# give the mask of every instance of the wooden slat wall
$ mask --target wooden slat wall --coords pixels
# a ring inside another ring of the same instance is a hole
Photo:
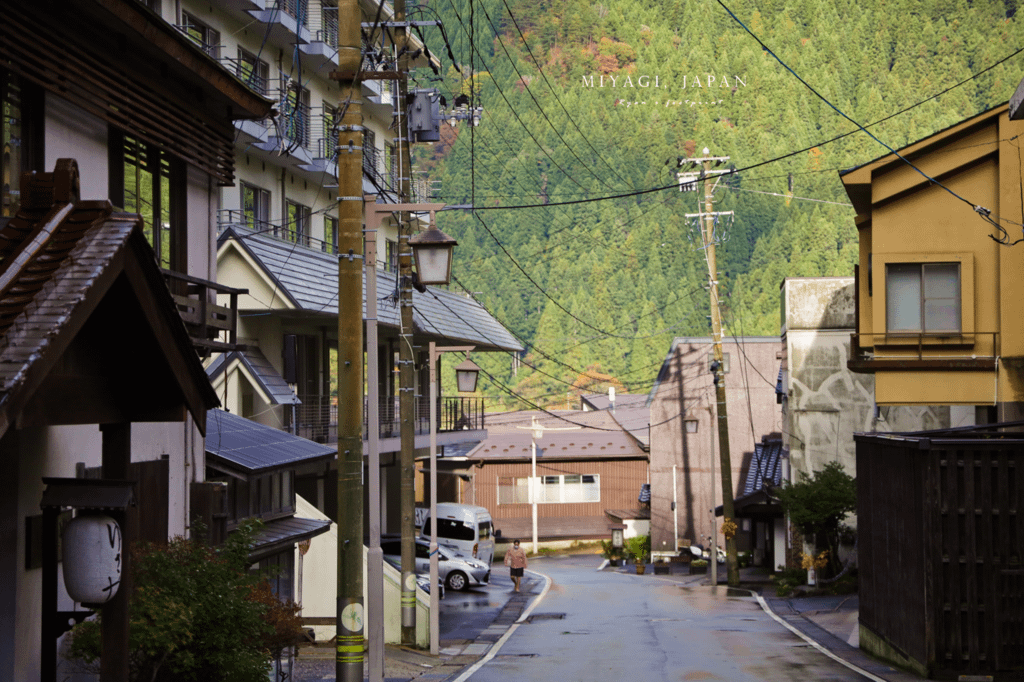
[[[537,461],[537,475],[587,474],[599,476],[601,493],[600,502],[576,503],[551,503],[538,505],[538,517],[581,517],[604,518],[604,511],[610,509],[630,509],[638,507],[638,497],[641,485],[648,481],[648,462],[641,459],[626,460],[574,461]],[[499,519],[531,518],[531,504],[508,504],[498,505],[497,494],[498,479],[507,477],[516,478],[529,477],[531,473],[531,463],[521,462],[486,463],[476,474],[475,504],[486,507],[500,529]]]
[[[858,442],[858,515],[861,623],[941,677],[953,674],[991,674],[1024,668],[1024,445],[1020,441],[936,442],[920,450],[916,441],[902,446],[867,440]]]
[[[68,28],[54,17],[43,21],[31,14],[31,3],[6,3],[0,25],[0,58],[9,68],[133,136],[140,138],[205,171],[224,185],[233,185],[234,164],[233,129],[230,121],[204,116],[160,90],[157,81],[136,76],[122,64],[115,64],[79,42],[76,32],[87,28],[75,26]],[[103,36],[94,36],[101,44]]]

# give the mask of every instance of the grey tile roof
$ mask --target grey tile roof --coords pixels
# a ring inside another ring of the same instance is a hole
[[[267,426],[219,409],[209,411],[207,422],[206,451],[209,457],[209,464],[216,468],[224,467],[249,473],[254,473],[304,464],[316,460],[333,458],[337,452],[336,446],[322,444]]]
[[[245,249],[277,285],[277,294],[302,311],[337,316],[337,283],[338,275],[337,256],[288,242],[238,226],[230,226],[220,235],[219,244],[233,239]],[[474,344],[481,350],[522,351],[523,347],[507,330],[473,299],[447,291],[429,287],[426,293],[413,292],[414,326],[418,332],[443,339]],[[398,288],[396,274],[377,270],[378,324],[397,328],[401,325],[398,306],[388,296]],[[363,317],[366,318],[364,297]]]
[[[783,444],[781,440],[763,437],[761,442],[756,444],[749,468],[739,497],[743,497],[762,490],[764,485],[776,486],[781,484]]]
[[[270,399],[270,404],[281,405],[302,404],[291,388],[259,349],[250,347],[244,350],[219,354],[207,368],[207,373],[211,380],[219,376],[230,363],[236,359],[240,360]]]

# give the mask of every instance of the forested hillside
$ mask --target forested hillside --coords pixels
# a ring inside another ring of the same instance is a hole
[[[460,285],[473,294],[528,346],[525,363],[514,376],[509,356],[473,356],[497,381],[484,379],[482,392],[489,397],[508,396],[508,388],[540,405],[560,406],[581,389],[603,391],[610,383],[630,392],[648,391],[674,335],[709,335],[708,273],[696,231],[684,215],[698,212],[698,192],[648,191],[674,184],[677,158],[699,156],[705,147],[741,171],[716,188],[715,211],[735,211],[735,222],[723,221],[717,260],[727,334],[778,334],[778,286],[785,276],[852,275],[858,237],[837,172],[886,154],[886,148],[861,131],[834,139],[857,129],[829,104],[864,126],[892,116],[869,130],[895,149],[1007,100],[1024,74],[1024,54],[989,69],[1024,45],[1016,1],[840,0],[668,0],[651,5],[641,0],[433,0],[411,11],[411,19],[441,19],[449,45],[437,29],[423,29],[429,45],[444,65],[440,81],[428,71],[417,73],[420,87],[439,87],[450,105],[457,94],[473,92],[484,110],[480,126],[444,127],[442,143],[416,146],[416,168],[440,183],[440,199],[450,204],[475,204],[478,212],[442,212],[439,226],[460,241],[453,271]],[[726,11],[725,6],[793,71],[785,69]],[[528,404],[508,399],[504,405],[521,409]],[[986,230],[981,220],[963,229]],[[967,82],[915,107],[963,80]]]

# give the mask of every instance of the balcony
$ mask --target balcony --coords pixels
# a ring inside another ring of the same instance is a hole
[[[333,108],[316,107],[312,110],[311,129],[310,129],[312,144],[311,150],[312,158],[309,163],[301,163],[297,166],[304,171],[321,175],[319,183],[325,187],[336,187],[337,169],[337,135],[336,126],[337,122]],[[329,177],[332,182],[325,182]]]
[[[300,246],[329,253],[335,252],[335,248],[332,244],[321,239],[300,233],[290,227],[283,227],[274,222],[256,218],[239,209],[220,209],[218,213],[218,235],[227,227],[233,226],[246,228],[290,244],[296,243]]]
[[[228,351],[237,349],[237,296],[248,293],[248,289],[237,289],[199,278],[163,269],[164,277],[186,329],[199,355],[204,358],[216,351]],[[215,298],[217,294],[227,295],[231,298],[228,306],[217,305]]]
[[[316,72],[325,77],[338,63],[338,7],[325,6],[318,2],[310,8],[309,24],[312,37],[312,41],[298,46],[303,69],[310,73]]]
[[[265,33],[269,43],[279,47],[290,47],[294,44],[308,44],[313,39],[308,26],[308,0],[265,0],[264,9],[248,10],[247,14],[256,20],[258,30]]]
[[[292,92],[282,89],[270,92],[269,98],[277,102],[279,114],[267,127],[265,136],[252,142],[252,146],[266,152],[270,152],[288,157],[299,165],[312,163],[313,157],[310,151],[312,125],[310,105],[300,102],[296,102]]]
[[[994,371],[999,357],[999,332],[972,332],[947,335],[916,333],[884,334],[851,334],[850,357],[846,365],[852,372],[869,373],[885,371]]]
[[[315,442],[337,443],[338,409],[335,397],[319,395],[300,395],[301,404],[294,407],[294,426],[290,426],[292,417],[286,414],[286,429]],[[484,404],[481,398],[440,397],[438,401],[438,423],[439,445],[464,441],[469,432],[482,432],[484,428]],[[398,451],[401,423],[399,412],[399,398],[380,399],[379,436],[381,440],[381,452]],[[430,417],[429,412],[429,399],[417,398],[415,407],[414,430],[417,437],[415,447],[420,448],[428,447]],[[363,428],[364,436],[368,429],[367,403],[364,397],[364,415]]]

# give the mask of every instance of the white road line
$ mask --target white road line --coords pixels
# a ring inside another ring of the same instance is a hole
[[[487,654],[451,682],[464,682],[483,666],[495,657],[505,643],[532,612],[535,607],[544,599],[550,588],[552,581],[549,576],[532,571],[524,571],[543,578],[546,582],[544,588],[538,597],[534,599],[522,615],[491,648]]]
[[[756,598],[763,610],[777,622],[808,643],[817,650],[853,671],[874,682],[887,682],[887,681],[847,661],[836,655],[805,634],[800,631],[773,612],[764,599],[758,594],[752,590],[744,588],[739,588],[749,592]]]

